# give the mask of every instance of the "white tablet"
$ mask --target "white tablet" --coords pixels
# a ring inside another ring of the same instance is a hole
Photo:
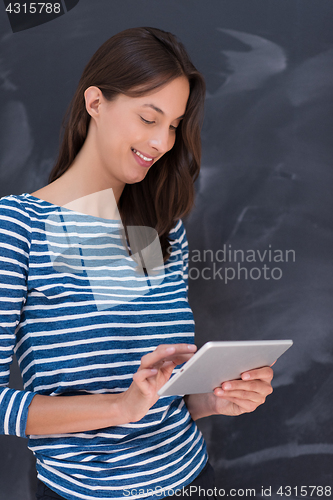
[[[271,365],[293,344],[293,340],[268,340],[264,341],[212,341],[208,342],[193,355],[192,358],[181,367],[157,393],[161,396],[184,395],[188,394],[205,393],[212,391],[224,382],[229,380],[240,379],[242,373],[249,370]]]

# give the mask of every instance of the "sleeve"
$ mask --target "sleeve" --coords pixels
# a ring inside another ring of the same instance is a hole
[[[180,252],[182,261],[182,276],[186,286],[186,294],[188,294],[188,280],[189,258],[189,250],[187,236],[185,227],[181,219],[179,219],[174,228],[170,232],[170,236],[175,240]]]
[[[14,351],[16,335],[16,329],[20,321],[21,310],[26,300],[27,288],[27,280],[29,261],[29,253],[31,241],[31,229],[30,218],[23,205],[13,196],[0,199],[0,434],[15,435],[21,437],[26,437],[25,432],[29,406],[36,393],[8,388],[10,368]]]

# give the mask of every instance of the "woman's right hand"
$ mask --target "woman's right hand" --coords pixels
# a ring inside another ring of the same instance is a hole
[[[90,394],[77,395],[73,396],[60,395],[56,397],[45,395],[36,394],[29,407],[26,429],[26,435],[47,435],[63,433],[83,432],[113,426],[122,425],[142,419],[159,398],[157,392],[170,377],[174,367],[185,362],[190,359],[196,350],[196,346],[187,344],[168,345],[160,345],[152,352],[142,357],[140,367],[133,377],[133,381],[129,389],[122,393]]]
[[[126,421],[133,422],[141,420],[147,413],[150,408],[156,403],[159,398],[157,392],[169,379],[173,370],[176,366],[189,360],[197,349],[196,345],[186,344],[161,344],[152,352],[143,356],[138,371],[134,374],[132,383],[128,390],[121,394],[121,402],[122,410],[126,416]]]

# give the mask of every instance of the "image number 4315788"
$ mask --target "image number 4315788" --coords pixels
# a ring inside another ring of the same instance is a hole
[[[79,2],[79,0],[51,0],[47,2],[35,2],[29,1],[11,2],[7,0],[4,0],[5,8],[13,33],[33,28],[40,25],[53,20],[65,14],[76,6]]]

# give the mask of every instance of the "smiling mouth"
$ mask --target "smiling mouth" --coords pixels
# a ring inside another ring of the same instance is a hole
[[[151,157],[147,157],[140,153],[140,152],[133,148],[130,149],[134,152],[132,153],[134,153],[140,158],[147,162],[151,162],[155,159]]]

